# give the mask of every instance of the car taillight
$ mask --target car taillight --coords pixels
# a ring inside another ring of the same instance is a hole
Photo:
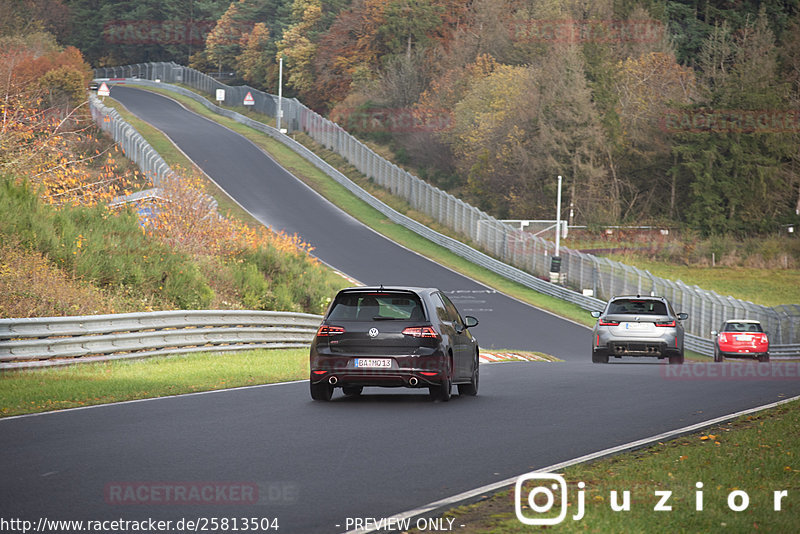
[[[674,321],[660,322],[655,322],[655,326],[658,327],[675,327],[677,323],[673,320]]]
[[[317,337],[331,337],[331,336],[343,334],[346,330],[342,327],[334,326],[323,325],[319,327],[317,333]]]
[[[438,334],[436,332],[432,327],[428,326],[421,327],[408,327],[403,330],[401,334],[417,338],[438,338]]]
[[[600,318],[598,325],[601,326],[617,326],[621,323],[618,321],[611,321]]]
[[[726,333],[720,333],[719,336],[719,341],[722,343],[728,343],[728,337]]]

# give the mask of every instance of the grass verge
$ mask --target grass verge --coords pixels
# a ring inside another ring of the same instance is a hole
[[[561,474],[566,482],[568,499],[566,519],[555,527],[524,526],[516,517],[513,490],[502,491],[477,503],[456,508],[445,513],[443,517],[453,519],[453,525],[465,525],[457,531],[463,534],[511,534],[545,528],[554,532],[599,532],[603,533],[648,532],[796,532],[800,490],[800,402],[796,401],[770,410],[742,417],[724,424],[635,451],[590,463],[568,467]],[[550,512],[538,516],[524,503],[523,512],[528,518],[555,517],[560,510],[557,504]],[[585,517],[577,520],[572,519],[579,511],[579,482],[585,483],[584,498]],[[672,510],[654,511],[662,497],[657,492],[671,491],[667,504]],[[625,491],[629,492],[629,511],[613,511],[611,504],[625,504]],[[775,491],[789,492],[780,501],[780,510],[775,509]],[[749,501],[747,508],[736,512],[732,508],[742,507],[745,493]],[[544,495],[540,493],[535,505],[545,507]],[[536,486],[523,486],[523,497]],[[702,497],[702,509],[698,509],[698,495]]]
[[[0,413],[2,417],[124,401],[303,379],[308,377],[308,348],[294,349],[250,350],[239,352],[209,353],[74,365],[69,367],[11,371],[0,373]]]

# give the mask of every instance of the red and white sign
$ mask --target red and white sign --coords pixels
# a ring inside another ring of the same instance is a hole
[[[249,90],[244,98],[244,102],[242,103],[246,106],[251,106],[255,104],[254,99],[250,91],[249,93]]]
[[[106,83],[104,82],[103,81],[97,91],[98,96],[109,96],[110,94],[110,90]]]

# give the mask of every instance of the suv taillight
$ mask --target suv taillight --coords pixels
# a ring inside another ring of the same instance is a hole
[[[611,321],[600,318],[598,325],[601,326],[617,326],[621,323],[618,321]]]
[[[331,337],[331,336],[343,334],[346,330],[342,327],[334,326],[323,325],[319,327],[317,333],[317,337]]]
[[[403,330],[401,334],[417,338],[438,338],[438,334],[432,327],[428,326],[421,327],[408,327]]]
[[[674,321],[660,322],[656,322],[654,323],[656,327],[675,327],[677,323],[673,320]]]

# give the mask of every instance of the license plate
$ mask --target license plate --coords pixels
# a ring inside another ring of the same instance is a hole
[[[735,335],[734,337],[736,341],[750,341],[750,336],[748,335]]]
[[[648,328],[646,323],[632,322],[628,322],[623,324],[625,324],[625,329],[628,330],[639,330]]]
[[[392,359],[362,358],[356,358],[355,361],[355,367],[360,368],[391,368],[392,364]]]

